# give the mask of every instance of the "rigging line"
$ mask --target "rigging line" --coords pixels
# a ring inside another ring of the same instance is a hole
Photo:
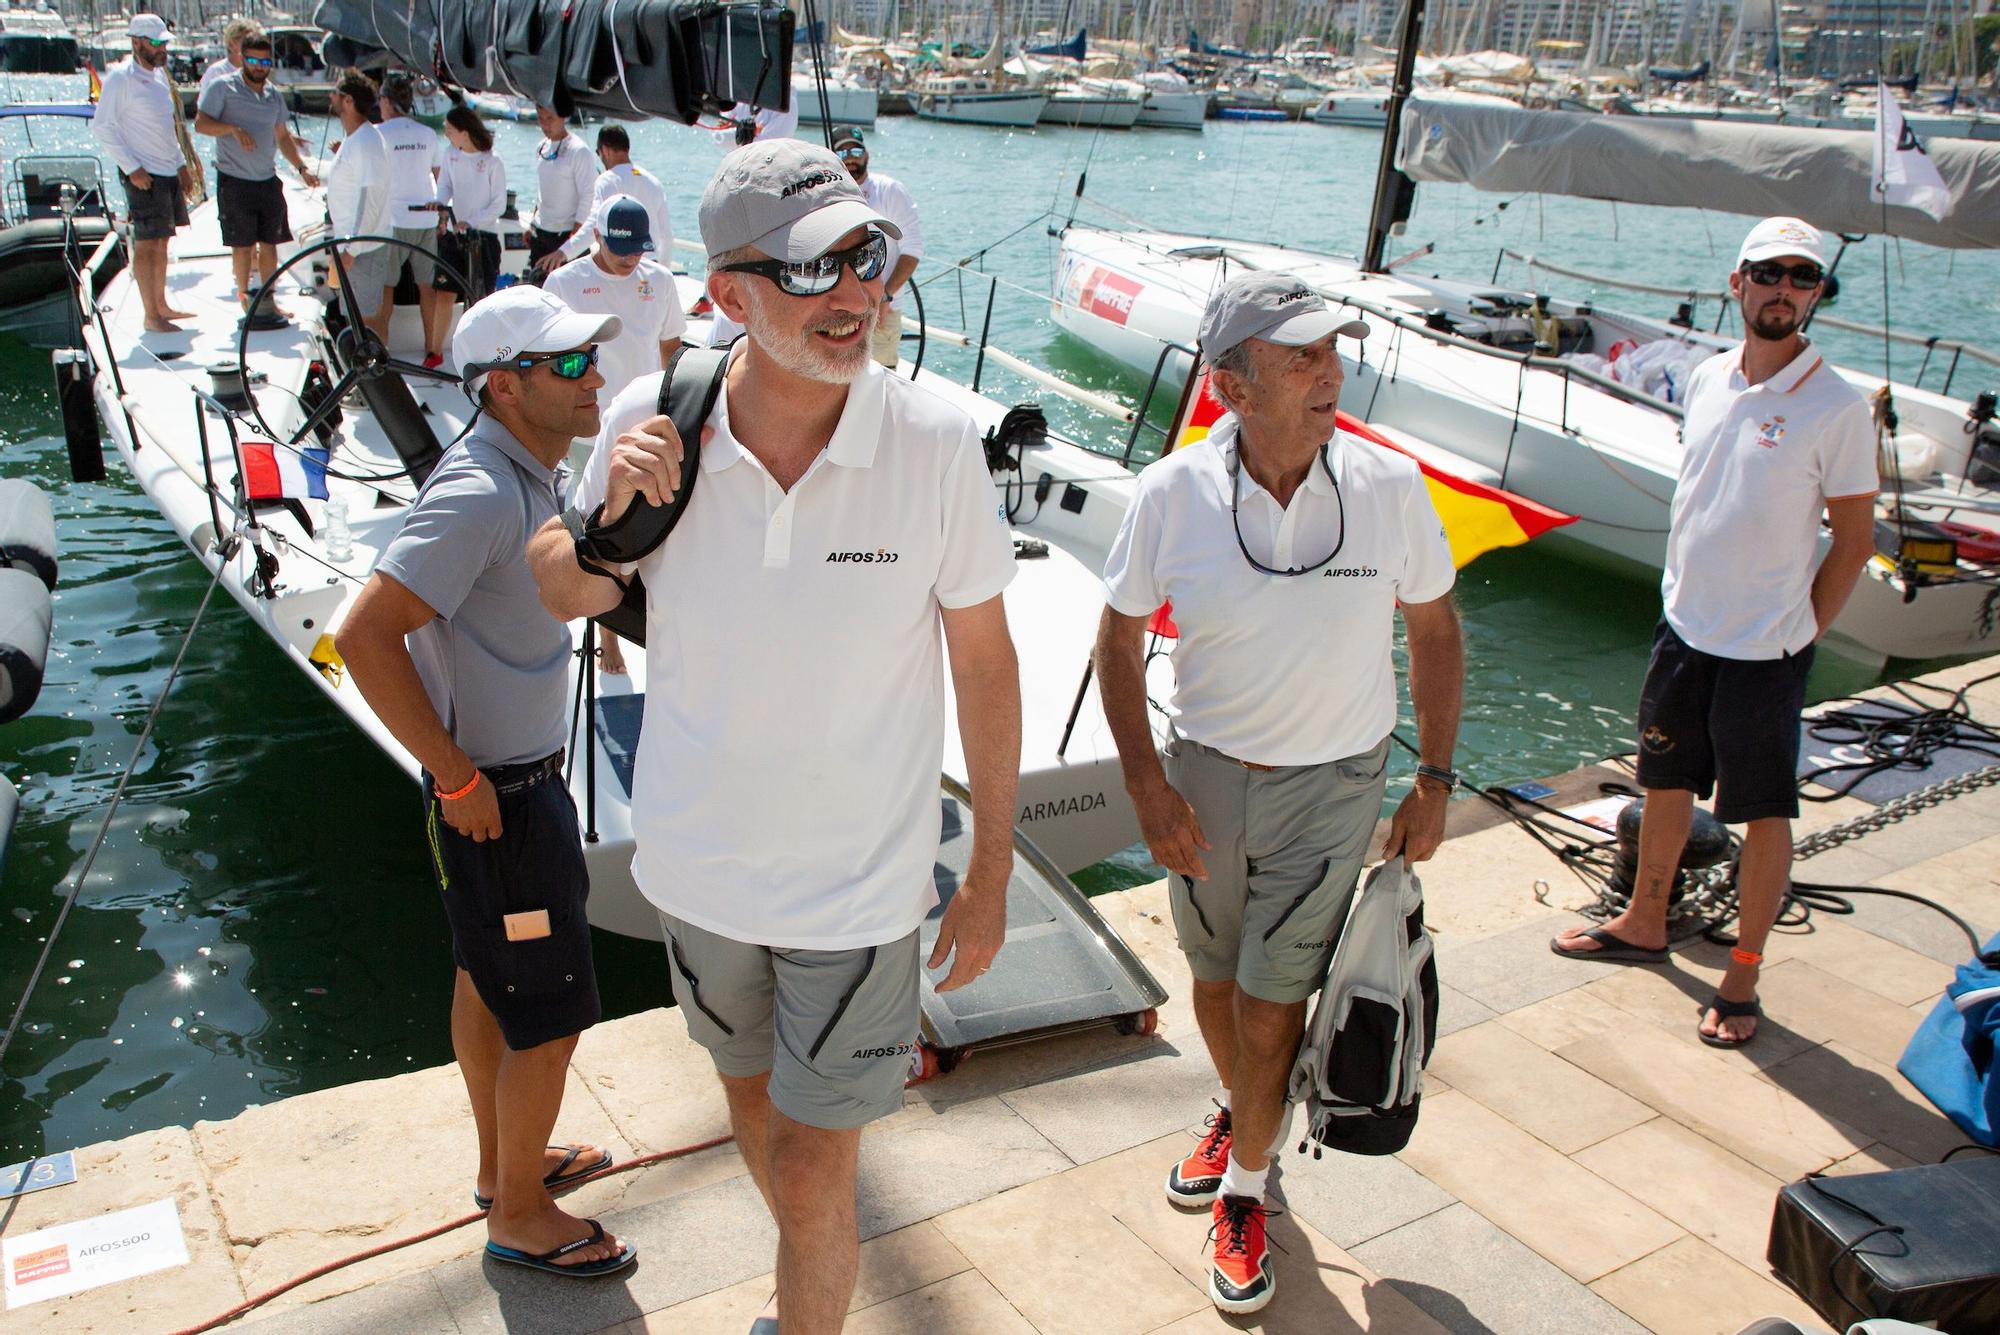
[[[83,865],[72,882],[6,1030],[0,1037],[0,1069],[4,1069],[4,1058],[13,1041],[30,1000],[42,976],[63,927],[96,860],[144,750],[153,733],[159,715],[179,675],[188,650],[229,561],[218,553],[217,565],[210,582],[185,633],[166,680],[152,707],[127,763],[120,774],[103,819],[87,853]]]

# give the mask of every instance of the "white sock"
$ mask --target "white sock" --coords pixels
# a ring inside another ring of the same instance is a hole
[[[1222,1196],[1249,1197],[1260,1201],[1264,1198],[1269,1171],[1269,1165],[1259,1170],[1249,1170],[1243,1167],[1232,1150],[1219,1189]]]

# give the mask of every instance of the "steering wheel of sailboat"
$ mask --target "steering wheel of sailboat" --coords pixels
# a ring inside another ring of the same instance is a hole
[[[473,289],[463,273],[430,248],[387,235],[331,236],[299,249],[262,282],[239,327],[237,366],[248,367],[248,341],[279,282],[298,265],[325,251],[338,282],[329,307],[326,327],[341,373],[329,391],[311,406],[300,425],[287,437],[282,437],[265,418],[250,377],[246,376],[244,388],[253,418],[268,438],[296,446],[334,414],[348,391],[361,382],[392,374],[458,384],[459,376],[396,357],[367,325],[355,297],[341,249],[361,242],[373,242],[410,252],[420,274],[426,261],[467,292]]]

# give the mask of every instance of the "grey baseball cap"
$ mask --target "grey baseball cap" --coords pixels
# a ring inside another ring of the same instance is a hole
[[[1361,319],[1342,320],[1304,281],[1282,272],[1257,272],[1230,279],[1212,294],[1199,326],[1198,343],[1204,362],[1209,364],[1247,340],[1260,339],[1289,346],[1304,346],[1334,333],[1365,339],[1370,329]]]
[[[901,238],[900,228],[869,205],[865,194],[833,152],[794,138],[757,141],[734,149],[723,159],[703,195],[698,216],[700,231],[709,256],[750,245],[775,259],[798,263],[825,254],[846,234],[861,226],[873,226],[892,238]]]

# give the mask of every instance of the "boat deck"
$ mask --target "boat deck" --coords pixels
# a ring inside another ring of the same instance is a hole
[[[1201,1290],[1205,1218],[1175,1212],[1158,1185],[1206,1111],[1214,1083],[1190,1013],[1161,883],[1096,900],[1105,917],[1173,992],[1152,1037],[1097,1032],[973,1057],[954,1073],[910,1090],[903,1110],[862,1138],[862,1268],[850,1333],[1262,1331],[1733,1332],[1759,1315],[1813,1316],[1762,1264],[1774,1192],[1809,1171],[1858,1172],[1935,1160],[1965,1139],[1893,1070],[1896,1058],[1965,950],[1952,928],[1920,906],[1881,898],[1774,938],[1761,990],[1772,1015],[1754,1048],[1720,1053],[1697,1044],[1693,1025],[1726,959],[1719,946],[1687,950],[1662,967],[1611,967],[1561,960],[1545,948],[1582,893],[1528,837],[1475,802],[1458,802],[1442,853],[1423,869],[1444,987],[1443,1028],[1415,1141],[1396,1158],[1284,1156],[1277,1180],[1279,1296],[1257,1320],[1225,1323]],[[462,1218],[470,1207],[473,1135],[457,1071],[449,1066],[283,1100],[222,1122],[163,1129],[78,1151],[79,1182],[20,1198],[4,1223],[11,1234],[169,1197],[178,1202],[191,1264],[47,1304],[33,1313],[50,1329],[81,1333],[179,1329],[335,1258]],[[769,1294],[774,1231],[735,1151],[726,1146],[587,1184],[567,1200],[639,1244],[641,1261],[620,1278],[572,1284],[482,1262],[476,1224],[335,1273],[287,1293],[240,1324],[260,1332],[743,1332]],[[621,1161],[726,1133],[722,1095],[674,1012],[656,1009],[596,1027],[578,1045],[558,1136],[608,1146]],[[1803,864],[1812,880],[1899,887],[1939,898],[1988,932],[2000,918],[2000,788],[1983,788]],[[1555,802],[1581,800],[1611,771],[1596,766],[1558,781]],[[1848,798],[1810,808],[1801,827],[1824,827],[1869,809]],[[1956,686],[2000,667],[1990,659],[1925,679]],[[1969,697],[1976,715],[2000,717],[2000,681]]]

